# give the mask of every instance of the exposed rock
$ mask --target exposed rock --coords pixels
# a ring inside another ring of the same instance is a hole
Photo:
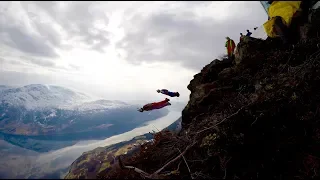
[[[312,25],[307,23],[308,24],[306,24],[302,26],[300,26],[300,31],[299,29],[300,33],[300,37],[301,41],[306,41],[310,35],[310,33]]]
[[[246,58],[260,51],[264,51],[266,47],[265,43],[262,39],[258,39],[250,37],[245,36],[241,42],[237,44],[237,51],[235,54],[235,60],[236,64],[245,63],[251,63],[245,61],[249,58]]]
[[[186,125],[185,124],[185,123],[191,121],[202,107],[196,106],[192,106],[197,102],[201,101],[202,97],[207,94],[210,90],[216,87],[214,81],[218,79],[218,76],[221,71],[226,68],[232,66],[232,61],[225,60],[223,61],[217,60],[213,60],[210,64],[206,65],[201,71],[201,72],[195,75],[193,80],[191,80],[189,85],[187,87],[191,92],[190,96],[190,100],[189,102],[182,112],[182,117],[184,120],[182,124]]]
[[[209,64],[204,67],[201,71],[201,72],[195,75],[194,78],[187,87],[192,93],[198,85],[201,84],[212,81],[218,78],[218,73],[219,75],[220,71],[227,67],[229,67],[232,65],[232,61],[230,61],[226,60],[222,61],[215,59]]]
[[[311,10],[310,14],[309,12],[308,21],[309,23],[315,26],[315,28],[320,25],[320,8],[316,9]]]
[[[99,173],[106,173],[110,171],[113,165],[117,164],[116,158],[120,155],[126,155],[130,156],[131,154],[139,149],[139,146],[136,146],[136,144],[148,142],[147,141],[145,136],[140,136],[133,139],[127,142],[123,142],[115,144],[110,146],[104,147],[99,147],[93,150],[84,153],[72,163],[68,173],[65,177],[65,179],[96,179]]]
[[[234,72],[234,69],[230,68],[225,68],[225,69],[221,71],[218,75],[220,79],[227,79],[231,77],[233,72]]]
[[[319,27],[320,25],[320,9],[314,9],[316,10],[311,10],[311,11],[308,18],[308,23],[307,23],[302,26],[301,25],[299,30],[300,34],[300,37],[301,41],[305,41],[304,42],[309,38],[319,37],[320,33],[319,29],[316,27]]]

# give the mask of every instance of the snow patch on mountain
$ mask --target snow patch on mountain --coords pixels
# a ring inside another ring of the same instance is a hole
[[[50,85],[32,84],[21,87],[12,87],[0,85],[0,104],[5,105],[17,107],[23,107],[28,110],[32,110],[51,109],[51,113],[48,114],[45,118],[51,118],[56,116],[56,111],[52,109],[59,109],[72,110],[82,112],[95,111],[99,111],[118,108],[128,107],[133,106],[121,101],[99,100],[95,100],[91,97],[85,94],[68,89],[63,87]]]
[[[6,104],[12,106],[21,106],[27,109],[44,108],[59,108],[63,109],[74,105],[83,103],[91,100],[90,97],[82,93],[75,92],[65,88],[57,86],[45,85],[37,84],[34,84],[16,88],[4,86],[0,86],[0,104]]]
[[[71,107],[73,109],[79,111],[83,111],[100,110],[113,109],[126,107],[127,106],[132,106],[128,104],[120,101],[101,100],[96,100],[98,101],[88,102],[86,102],[80,105],[78,105]]]

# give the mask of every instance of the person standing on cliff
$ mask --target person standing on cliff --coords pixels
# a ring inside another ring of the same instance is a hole
[[[246,36],[249,37],[253,34],[248,30],[246,30],[247,32]]]
[[[235,44],[233,40],[228,37],[226,37],[227,41],[226,40],[225,46],[227,49],[228,58],[231,59],[234,57]]]
[[[241,42],[244,36],[241,32],[240,35],[240,42]]]

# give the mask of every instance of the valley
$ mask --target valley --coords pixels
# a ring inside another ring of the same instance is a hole
[[[0,178],[22,178],[26,179],[41,178],[64,178],[68,171],[68,167],[84,152],[97,148],[115,144],[114,149],[120,148],[121,142],[129,140],[136,136],[150,139],[148,132],[166,127],[181,116],[182,105],[175,107],[174,111],[163,109],[146,113],[140,113],[136,111],[139,105],[126,103],[121,101],[100,100],[92,99],[87,95],[69,90],[63,87],[35,84],[21,87],[0,86],[0,174]]]
[[[34,85],[29,85],[22,87],[11,87],[1,86],[0,91],[0,138],[14,145],[39,152],[47,152],[75,144],[79,141],[90,140],[100,140],[129,131],[144,124],[149,121],[154,120],[167,115],[169,111],[164,109],[150,113],[137,113],[138,105],[125,103],[120,101],[100,100],[93,100],[87,95],[56,86]]]

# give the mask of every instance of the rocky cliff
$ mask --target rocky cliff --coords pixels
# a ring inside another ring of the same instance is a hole
[[[119,143],[105,147],[99,147],[93,150],[84,153],[72,163],[68,173],[65,177],[65,179],[95,179],[99,173],[108,173],[113,165],[117,164],[116,158],[117,156],[126,154],[129,155],[133,153],[138,150],[139,144],[143,144],[149,141],[152,137],[147,136],[141,135],[143,136],[136,137],[129,141]]]
[[[186,178],[199,179],[206,178],[229,179],[315,179],[320,178],[320,104],[320,39],[317,35],[319,27],[310,25],[313,29],[309,31],[307,38],[290,47],[283,47],[276,42],[269,39],[265,41],[252,38],[238,44],[235,62],[215,60],[203,68],[200,73],[196,74],[187,87],[191,92],[189,103],[182,112],[182,130],[178,135],[167,131],[155,134],[153,143],[146,144],[137,152],[131,156],[118,158],[119,164],[114,165],[107,173],[100,173],[98,178],[149,178],[153,179],[172,178]]]
[[[107,173],[114,167],[118,165],[118,161],[116,159],[118,156],[123,155],[128,157],[132,156],[135,152],[139,151],[142,147],[149,143],[153,143],[153,133],[150,132],[133,138],[133,139],[114,144],[104,147],[99,147],[93,150],[84,153],[71,164],[69,171],[65,177],[65,179],[94,179],[101,174],[103,175]],[[161,131],[169,131],[174,134],[178,133],[181,129],[181,116],[180,118]]]

